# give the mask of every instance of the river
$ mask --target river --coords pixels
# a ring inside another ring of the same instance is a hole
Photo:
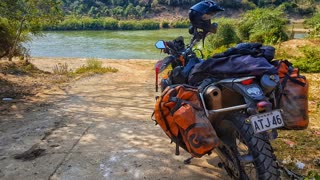
[[[154,45],[157,40],[171,40],[180,35],[184,37],[186,43],[190,41],[191,35],[189,35],[187,29],[165,29],[161,30],[135,31],[60,31],[44,32],[43,36],[33,38],[27,45],[30,50],[31,57],[63,57],[98,58],[127,59],[158,59],[164,57],[166,54],[160,54],[160,50],[156,49]]]
[[[123,59],[159,59],[165,57],[164,53],[160,54],[160,50],[156,49],[154,45],[157,40],[171,40],[178,36],[183,36],[185,39],[185,43],[189,42],[191,37],[188,33],[188,29],[161,29],[163,30],[131,31],[60,31],[44,32],[43,36],[32,38],[34,39],[25,46],[30,49],[30,53],[32,57],[60,57],[83,58],[100,58]],[[301,38],[304,36],[300,34],[295,34],[295,38]]]

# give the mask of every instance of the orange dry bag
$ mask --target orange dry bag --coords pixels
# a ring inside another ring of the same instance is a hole
[[[286,60],[280,60],[274,62],[278,70],[278,74],[280,78],[280,82],[282,87],[281,93],[279,95],[278,100],[280,107],[283,111],[282,110],[282,115],[284,119],[285,129],[296,130],[306,129],[309,123],[308,110],[308,82],[305,76],[300,75],[298,68],[294,68],[290,62]]]
[[[155,120],[160,126],[166,134],[172,141],[176,143],[176,155],[180,154],[179,153],[179,146],[186,150],[188,152],[194,157],[201,157],[206,154],[210,153],[214,148],[218,146],[219,140],[210,122],[206,116],[199,97],[197,88],[191,86],[185,85],[173,85],[167,87],[162,94],[157,100],[154,113]]]

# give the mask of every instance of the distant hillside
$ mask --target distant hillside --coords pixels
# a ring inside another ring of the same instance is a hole
[[[187,17],[187,14],[190,7],[201,0],[63,0],[63,7],[65,15],[69,15],[97,17],[112,17],[118,19],[131,19],[154,18],[178,18]],[[291,0],[218,0],[217,2],[226,9],[223,16],[237,16],[242,12],[259,7],[276,7],[285,11],[292,16],[301,17],[310,15],[314,13],[319,5],[320,0],[295,0],[294,2]]]

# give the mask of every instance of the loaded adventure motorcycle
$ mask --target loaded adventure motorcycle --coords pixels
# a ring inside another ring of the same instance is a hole
[[[306,78],[300,75],[298,69],[292,67],[291,63],[287,61],[273,60],[275,49],[270,46],[264,46],[258,43],[241,43],[223,53],[214,55],[206,60],[196,57],[195,45],[210,33],[215,33],[218,26],[215,22],[211,24],[211,17],[223,9],[212,1],[203,1],[190,8],[189,18],[192,25],[188,31],[192,36],[189,44],[185,45],[182,36],[170,41],[159,40],[155,46],[170,55],[156,63],[155,67],[156,77],[156,92],[160,83],[162,93],[157,99],[155,107],[155,120],[169,137],[177,145],[176,154],[179,154],[179,146],[191,154],[191,157],[184,162],[188,164],[193,157],[201,157],[206,154],[210,154],[213,149],[217,153],[221,161],[219,165],[225,169],[230,177],[234,179],[280,179],[279,165],[276,160],[270,140],[277,138],[277,129],[289,129],[296,130],[305,129],[308,125],[308,106],[307,102],[308,84]],[[165,78],[158,82],[158,75],[171,65],[172,69]]]

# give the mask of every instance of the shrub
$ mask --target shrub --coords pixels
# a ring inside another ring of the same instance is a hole
[[[136,23],[140,23],[141,29],[146,30],[152,30],[159,29],[160,27],[160,23],[155,21],[149,20],[143,20]]]
[[[313,73],[319,73],[320,71],[320,49],[316,47],[308,46],[304,46],[299,49],[303,52],[304,56],[298,58],[294,61],[293,62],[294,66],[298,67],[302,72]]]
[[[128,21],[119,21],[119,25],[118,23],[119,29],[124,30],[135,30],[140,29],[139,25],[136,21],[130,20],[126,20]]]
[[[312,5],[310,6],[304,7],[300,7],[298,8],[298,12],[301,16],[305,16],[313,14],[316,10],[316,8]]]
[[[103,22],[103,25],[104,29],[109,30],[114,30],[118,29],[118,25],[119,21],[115,19],[111,18],[105,18]]]
[[[5,18],[1,18],[0,16],[0,59],[4,57],[8,57],[9,53],[10,52],[13,45],[14,45],[14,41],[18,40],[17,41],[16,47],[13,53],[14,56],[22,56],[27,55],[28,51],[27,50],[23,45],[22,42],[26,42],[28,40],[27,35],[26,33],[22,33],[20,36],[20,38],[16,39],[16,35],[17,29],[15,28],[15,24],[14,24],[7,19]]]
[[[319,36],[320,34],[320,12],[317,12],[315,15],[308,19],[306,19],[304,23],[306,27],[312,29],[309,33],[308,36],[310,38],[315,38]]]
[[[83,28],[82,21],[80,21],[74,17],[69,17],[67,18],[63,21],[57,25],[53,27],[48,27],[47,31],[48,30],[82,30]]]
[[[213,56],[214,54],[221,53],[227,50],[229,48],[225,46],[221,46],[217,48],[205,48],[203,51],[203,57],[201,58],[206,59],[207,59]],[[200,54],[199,53],[197,53],[197,57],[202,57],[198,55]]]
[[[218,24],[218,30],[216,34],[209,35],[206,39],[204,54],[205,57],[209,57],[213,55],[214,53],[218,53],[215,49],[219,48],[221,50],[219,51],[224,50],[232,45],[233,45],[240,42],[240,39],[237,34],[235,25],[237,20],[233,19],[219,18],[221,19],[215,19]]]
[[[250,1],[244,1],[241,3],[241,7],[246,10],[252,10],[258,7],[252,2]]]
[[[298,5],[296,3],[292,2],[286,2],[282,3],[281,5],[279,5],[277,9],[282,10],[280,11],[284,11],[290,13],[295,13],[297,8],[298,8]]]
[[[258,8],[258,9],[247,11],[242,17],[238,24],[240,36],[241,40],[246,41],[257,42],[269,44],[273,44],[282,41],[288,40],[288,36],[286,33],[286,25],[288,22],[288,18],[285,18],[284,13],[278,9],[264,8],[265,9]]]
[[[90,18],[86,17],[86,18],[81,19],[83,26],[83,30],[102,30],[104,26],[103,27],[104,22],[103,19],[98,19]]]
[[[188,19],[181,19],[183,20],[178,20],[171,23],[171,27],[176,28],[188,28],[190,25],[190,23]]]
[[[170,27],[170,23],[167,21],[162,21],[161,24],[161,28],[169,28]]]
[[[78,74],[85,74],[96,73],[100,74],[104,73],[113,72],[113,73],[118,71],[118,69],[110,67],[103,67],[102,65],[102,61],[101,61],[94,59],[90,59],[86,61],[86,64],[75,70],[75,73]]]

